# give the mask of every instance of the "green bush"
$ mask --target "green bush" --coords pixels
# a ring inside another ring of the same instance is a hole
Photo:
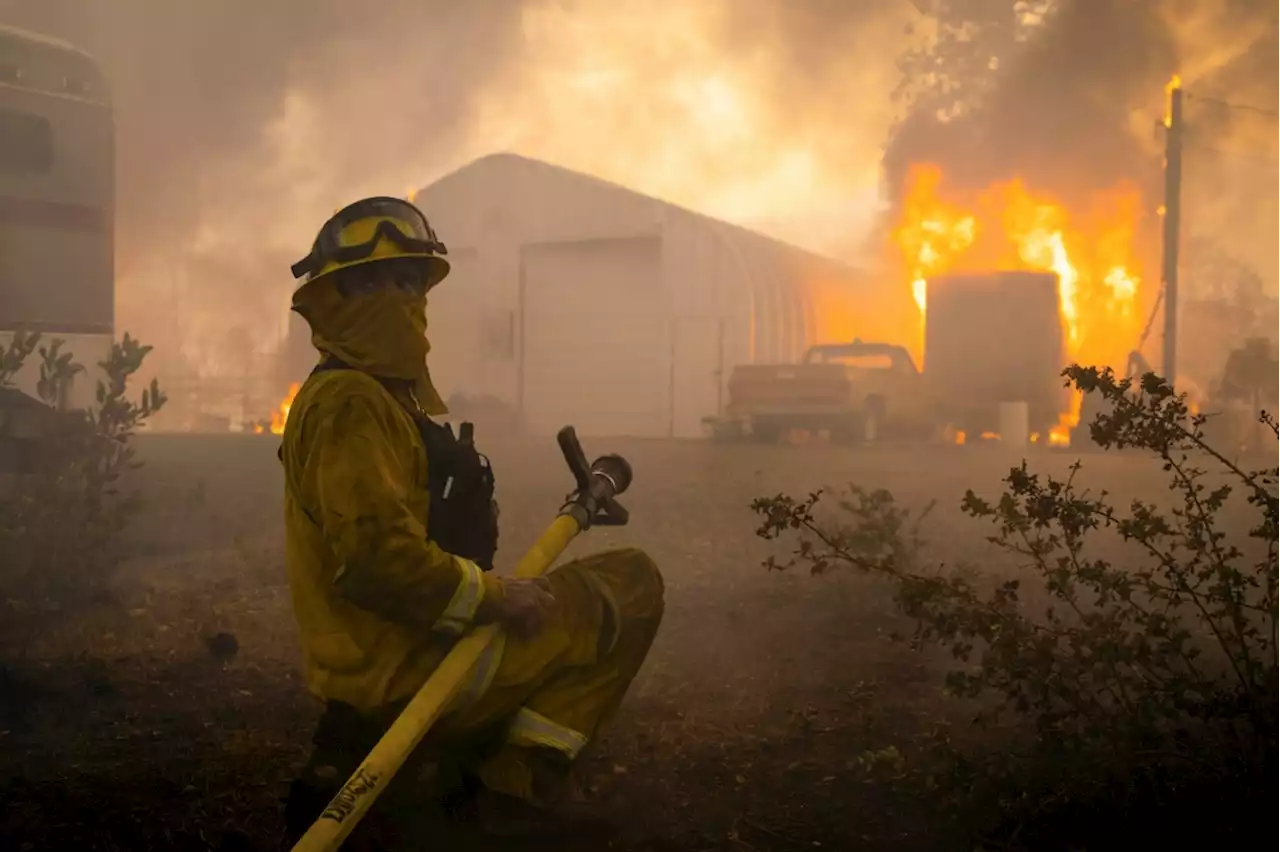
[[[141,425],[165,404],[165,397],[154,379],[136,403],[127,396],[128,384],[151,350],[126,334],[100,365],[105,379],[97,383],[95,404],[86,410],[66,410],[69,384],[83,369],[56,339],[43,346],[40,335],[18,334],[7,347],[0,347],[0,438],[9,461],[0,490],[0,598],[15,610],[70,606],[93,599],[103,591],[120,554],[120,535],[137,506],[136,495],[121,490],[121,474],[137,465],[130,439]],[[12,378],[34,354],[41,358],[36,400],[13,389]]]
[[[947,649],[956,663],[946,675],[946,691],[974,703],[980,726],[1005,723],[1000,735],[980,738],[985,747],[934,749],[920,755],[919,781],[926,778],[936,802],[964,819],[967,829],[1003,844],[1037,848],[1069,838],[1110,847],[1126,830],[1149,841],[1160,824],[1177,840],[1187,841],[1185,816],[1214,812],[1215,840],[1272,825],[1277,776],[1277,469],[1244,470],[1204,441],[1205,416],[1190,414],[1186,399],[1153,374],[1119,381],[1111,371],[1074,366],[1063,372],[1071,384],[1104,402],[1089,429],[1093,441],[1105,450],[1144,450],[1159,459],[1174,498],[1170,507],[1134,498],[1121,507],[1107,492],[1092,494],[1076,485],[1077,462],[1065,478],[1032,473],[1025,461],[1004,479],[1004,492],[993,502],[967,491],[961,507],[966,514],[991,526],[988,540],[1017,559],[1013,574],[994,578],[968,568],[927,570],[919,559],[919,516],[896,504],[889,492],[851,489],[835,522],[817,518],[821,491],[800,501],[783,495],[753,501],[763,520],[756,534],[771,540],[789,532],[798,539],[788,561],[768,560],[769,568],[808,567],[814,574],[844,567],[889,578],[898,608],[913,626],[910,642]],[[1275,421],[1264,412],[1259,417],[1277,436]],[[1231,525],[1247,515],[1247,529]]]

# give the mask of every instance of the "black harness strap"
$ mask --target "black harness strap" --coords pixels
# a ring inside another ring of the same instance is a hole
[[[428,484],[429,508],[427,537],[448,553],[475,561],[483,570],[491,570],[498,543],[498,507],[495,499],[496,481],[489,459],[477,450],[472,440],[473,428],[471,423],[461,423],[459,438],[448,424],[438,424],[419,409],[404,404],[386,380],[377,379],[415,422],[428,460]],[[311,376],[334,370],[357,369],[329,355],[312,370]],[[303,511],[315,526],[320,526],[314,516],[303,506]],[[283,444],[277,454],[283,464]]]

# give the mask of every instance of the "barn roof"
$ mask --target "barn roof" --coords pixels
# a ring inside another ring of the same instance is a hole
[[[0,23],[0,37],[7,37],[15,40],[22,41],[73,54],[90,59],[94,59],[91,55],[82,49],[62,39],[21,29]]]
[[[848,264],[785,242],[744,227],[697,212],[676,204],[642,193],[619,184],[551,163],[508,152],[498,152],[481,157],[446,174],[422,189],[423,194],[433,187],[466,179],[469,175],[481,170],[539,170],[565,182],[590,185],[625,195],[640,202],[658,206],[730,235],[741,242],[752,243],[758,248],[805,259],[817,265],[838,267],[853,273],[854,268]]]

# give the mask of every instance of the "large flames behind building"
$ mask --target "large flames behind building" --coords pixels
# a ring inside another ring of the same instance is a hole
[[[927,279],[932,275],[1000,269],[1054,272],[1059,279],[1059,311],[1069,360],[1092,365],[1122,367],[1128,353],[1137,346],[1145,319],[1141,307],[1144,272],[1137,247],[1137,235],[1143,208],[1138,187],[1125,183],[1091,193],[1086,206],[1074,208],[1017,178],[973,190],[948,181],[941,167],[931,164],[916,164],[908,172],[893,238],[901,254],[921,321],[918,340],[923,340],[923,325],[927,317]],[[1049,437],[1051,443],[1065,443],[1070,429],[1078,423],[1080,400],[1078,394]]]

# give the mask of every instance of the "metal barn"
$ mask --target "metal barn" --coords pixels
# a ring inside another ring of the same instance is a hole
[[[848,318],[871,284],[848,267],[757,234],[569,170],[514,155],[498,154],[479,159],[421,190],[414,197],[448,247],[453,273],[430,297],[431,368],[443,395],[491,396],[515,408],[528,432],[545,435],[570,422],[584,435],[692,438],[703,434],[702,418],[719,413],[730,368],[736,364],[793,361],[812,343],[849,331]]]

